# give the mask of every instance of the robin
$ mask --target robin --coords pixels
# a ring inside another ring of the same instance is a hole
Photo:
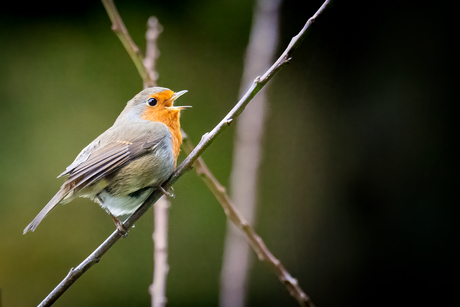
[[[180,130],[180,111],[189,107],[183,106],[173,106],[174,101],[188,91],[173,92],[169,89],[160,87],[146,88],[130,100],[113,125],[82,150],[75,160],[60,176],[69,176],[57,193],[24,230],[24,234],[30,231],[34,231],[38,225],[49,212],[58,205],[67,203],[78,197],[86,197],[99,204],[113,219],[119,231],[124,232],[123,224],[115,217],[134,213],[155,189],[162,189],[161,184],[168,179],[175,169],[182,141],[182,136]]]

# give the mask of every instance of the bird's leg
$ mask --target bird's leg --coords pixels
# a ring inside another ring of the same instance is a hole
[[[128,233],[124,226],[122,221],[119,220],[114,216],[107,210],[107,211],[112,218],[115,224],[117,229],[122,237],[126,237]]]
[[[176,196],[173,193],[166,190],[160,185],[158,187],[159,191],[160,190],[167,196],[173,198]],[[172,186],[170,189],[173,190]]]
[[[123,222],[122,222],[115,217],[106,207],[103,207],[104,209],[113,220],[115,224],[118,231],[122,237],[126,237],[128,233],[124,226],[123,227]],[[97,199],[102,205],[103,201],[99,194],[98,196],[97,194]]]

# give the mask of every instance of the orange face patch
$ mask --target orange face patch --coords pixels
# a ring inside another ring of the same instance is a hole
[[[172,106],[173,102],[171,99],[175,93],[170,90],[166,90],[159,93],[149,95],[149,99],[153,98],[157,100],[157,104],[154,106],[149,105],[146,100],[146,108],[141,117],[141,118],[146,120],[160,122],[166,125],[169,129],[172,135],[172,142],[174,155],[176,162],[180,149],[180,145],[182,141],[182,137],[180,132],[180,128],[179,117],[180,109],[168,109]]]
[[[174,94],[174,92],[170,90],[166,90],[155,94],[151,94],[150,97],[153,98],[157,99],[159,105],[167,107],[169,107],[173,104],[172,103],[170,100],[171,98]]]
[[[169,99],[174,95],[174,92],[170,90],[166,90],[161,92],[149,95],[151,96],[149,97],[157,100],[157,104],[155,106],[151,106],[146,102],[147,106],[145,110],[141,116],[142,119],[153,121],[162,121],[158,119],[164,116],[167,111],[166,107],[171,107],[173,102]]]

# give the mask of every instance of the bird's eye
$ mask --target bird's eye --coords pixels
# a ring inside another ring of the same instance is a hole
[[[152,107],[157,105],[157,99],[153,98],[149,98],[147,101],[147,103],[149,106],[153,106]]]

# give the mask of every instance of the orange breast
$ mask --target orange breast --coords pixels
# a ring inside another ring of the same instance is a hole
[[[175,159],[175,166],[177,163],[178,156],[180,152],[180,148],[182,141],[182,136],[180,132],[180,129],[175,130],[177,131],[172,131],[170,128],[170,130],[172,134],[172,139],[173,151]]]
[[[172,135],[172,142],[173,152],[176,163],[177,163],[177,159],[180,151],[180,147],[182,142],[182,136],[180,132],[180,123],[179,119],[180,115],[180,110],[169,110],[165,108],[164,109],[156,110],[153,108],[147,108],[142,115],[141,118],[147,120],[153,121],[160,122],[166,125],[169,129]]]

